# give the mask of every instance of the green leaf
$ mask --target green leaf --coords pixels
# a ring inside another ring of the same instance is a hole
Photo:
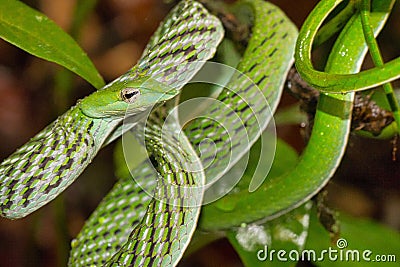
[[[51,20],[41,13],[16,0],[2,0],[0,3],[0,37],[5,40],[33,55],[58,64],[70,70],[83,78],[97,88],[101,88],[105,83],[91,61],[85,53],[73,39]]]
[[[265,266],[282,267],[295,266],[298,260],[291,260],[291,257],[297,259],[300,252],[304,247],[308,231],[310,214],[312,203],[308,202],[302,206],[276,219],[260,225],[255,224],[243,225],[237,229],[229,231],[227,235],[229,240],[242,260],[245,265],[250,267]],[[279,256],[281,260],[277,257],[278,253],[285,253]]]
[[[332,257],[337,254],[338,258],[335,260],[330,260],[328,254],[325,254],[324,259],[314,261],[317,266],[324,267],[339,267],[343,266],[350,267],[361,267],[366,266],[370,267],[379,266],[399,266],[400,254],[400,234],[384,226],[369,220],[356,218],[341,214],[339,217],[341,228],[341,237],[340,244],[347,244],[346,248],[340,249],[337,244],[331,242],[328,232],[322,226],[319,222],[315,213],[311,217],[310,227],[306,245],[306,250],[315,250],[318,259],[323,250],[337,250],[337,253],[332,252]],[[396,262],[378,262],[374,260],[376,255],[384,255],[388,258],[390,254],[395,256]],[[368,258],[372,261],[367,261],[363,260],[362,255],[364,252],[368,254]],[[360,260],[353,260],[353,252],[355,258],[358,253]],[[340,252],[343,255],[340,261]],[[366,252],[368,249],[372,253]],[[346,262],[346,252],[347,256],[348,260]]]

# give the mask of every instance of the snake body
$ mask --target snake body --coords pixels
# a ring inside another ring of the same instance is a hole
[[[17,218],[22,217],[34,211],[53,199],[65,188],[73,182],[90,162],[101,147],[102,143],[119,121],[95,120],[84,116],[78,107],[74,107],[47,127],[14,153],[0,165],[1,180],[0,185],[0,197],[1,215],[10,218]],[[97,132],[96,138],[90,133]]]
[[[186,137],[177,139],[180,129],[176,114],[173,120],[168,120],[168,125],[164,121],[168,114],[168,104],[153,112],[146,123],[145,134],[146,147],[153,157],[152,161],[157,172],[158,177],[152,199],[145,207],[147,209],[140,221],[134,228],[128,239],[121,249],[109,260],[106,266],[175,266],[180,259],[182,254],[188,244],[197,224],[203,193],[202,186],[205,180],[204,173],[190,170],[201,170],[201,163]]]
[[[245,147],[254,142],[266,126],[271,115],[270,109],[275,110],[280,96],[285,74],[292,63],[292,59],[296,30],[279,9],[272,5],[263,1],[241,1],[239,5],[253,13],[252,30],[253,34],[238,68],[241,73],[234,74],[230,82],[216,99],[228,108],[222,109],[216,104],[207,109],[213,120],[202,118],[195,119],[183,130],[192,145],[196,148],[203,139],[210,138],[216,146],[216,160],[210,163],[211,154],[203,153],[200,158],[203,166],[209,166],[203,170],[208,181],[227,172],[227,165],[233,165],[243,154]],[[181,256],[190,239],[190,234],[195,228],[198,208],[171,205],[154,208],[161,203],[149,197],[138,184],[133,183],[129,176],[119,180],[88,220],[78,236],[73,242],[69,266],[100,266],[106,263],[110,266],[174,266]],[[155,172],[150,163],[147,160],[131,171],[131,175],[147,182],[146,186],[159,188],[153,177],[162,177],[162,171]],[[156,169],[160,162],[165,162],[160,166],[169,166],[170,158],[166,162],[160,154],[161,148],[153,150],[151,144],[149,150],[155,157],[152,162]],[[217,120],[230,122],[233,129],[244,130],[233,139],[223,138],[228,135],[223,125]],[[154,125],[162,125],[162,121],[149,126],[153,133],[148,138],[153,140],[159,131],[154,131]],[[193,212],[188,222],[184,209],[189,209]],[[160,224],[158,218],[174,218]],[[186,220],[186,225],[175,225],[179,217],[181,224]],[[186,150],[181,149],[172,154],[179,155]],[[238,118],[246,123],[242,125],[233,118]],[[168,132],[178,132],[180,125],[174,125],[179,128]],[[271,107],[265,106],[265,99],[269,102]],[[279,46],[284,41],[288,46]],[[157,138],[149,143],[157,143]],[[176,230],[183,229],[181,235]],[[265,25],[271,26],[266,30]],[[185,142],[181,145],[185,147]]]
[[[227,108],[222,109],[216,104],[209,107],[208,111],[213,120],[202,118],[195,119],[182,130],[175,112],[170,120],[165,120],[173,107],[171,100],[214,53],[223,36],[222,24],[200,4],[192,0],[183,0],[173,9],[154,34],[137,65],[119,78],[81,101],[12,155],[0,165],[0,212],[2,216],[10,218],[24,217],[53,199],[76,179],[100,149],[134,125],[142,126],[145,132],[137,134],[144,138],[151,162],[145,161],[131,172],[132,176],[144,178],[153,190],[153,197],[148,196],[139,185],[134,183],[130,177],[126,177],[118,182],[87,221],[80,234],[72,243],[69,266],[175,266],[182,256],[196,227],[202,200],[205,180],[213,180],[223,175],[239,160],[265,129],[278,103],[286,74],[292,63],[294,44],[297,32],[294,26],[278,8],[261,0],[243,0],[238,3],[238,8],[251,15],[252,34],[241,61],[226,88],[222,90],[216,100]],[[213,140],[216,148],[214,152],[210,150],[198,155],[195,149],[200,146],[203,139]],[[125,113],[133,117],[133,124],[124,130],[122,123]],[[142,121],[143,114],[155,105],[159,105],[151,113],[147,121]],[[234,138],[227,138],[230,128],[235,134]],[[227,121],[224,126],[218,121]]]
[[[145,110],[174,96],[178,91],[196,72],[205,60],[209,59],[215,52],[217,46],[222,37],[222,27],[219,21],[211,15],[203,19],[201,24],[193,24],[204,11],[202,6],[192,1],[187,1],[176,8],[184,10],[182,17],[170,16],[164,26],[160,28],[136,66],[114,81],[98,91],[79,101],[76,106],[72,108],[43,130],[0,164],[0,214],[4,217],[13,219],[23,217],[38,209],[53,199],[73,182],[81,173],[91,161],[105,142],[109,142],[121,135],[120,125],[125,115],[139,116]],[[131,95],[134,90],[139,91],[139,95]],[[166,32],[169,27],[174,30]]]

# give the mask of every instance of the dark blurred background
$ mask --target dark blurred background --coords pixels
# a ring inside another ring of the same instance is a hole
[[[82,175],[63,195],[33,214],[24,219],[13,221],[0,218],[0,266],[65,266],[71,239],[77,235],[86,219],[115,182],[113,167],[113,144],[100,151],[94,161]],[[0,160],[5,158],[16,149],[81,98],[94,90],[89,84],[52,63],[36,58],[5,42],[0,39]],[[148,40],[171,6],[160,0],[99,0],[94,9],[84,21],[78,32],[72,19],[78,0],[29,0],[23,2],[43,12],[65,30],[73,34],[79,43],[87,53],[107,82],[119,76],[135,64]],[[356,216],[372,218],[395,229],[400,230],[400,169],[399,164],[400,156],[397,152],[397,161],[392,160],[393,145],[391,140],[380,141],[366,139],[352,135],[344,160],[329,186],[329,201],[331,206]],[[213,243],[184,261],[181,266],[242,266],[235,253],[228,243],[224,240]],[[396,10],[379,40],[386,61],[399,56],[400,38],[400,23],[394,19],[399,17],[398,3]],[[318,0],[283,1],[273,0],[299,27]],[[304,146],[299,125],[278,127],[278,134],[300,152]],[[295,103],[295,99],[285,92],[281,107]]]

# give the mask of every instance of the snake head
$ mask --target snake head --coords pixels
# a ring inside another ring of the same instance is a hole
[[[177,95],[179,91],[167,85],[161,83],[147,76],[141,76],[131,79],[128,75],[124,75],[104,87],[81,100],[78,104],[83,114],[92,118],[102,118],[111,117],[122,118],[126,115],[136,115],[156,105],[172,98]]]

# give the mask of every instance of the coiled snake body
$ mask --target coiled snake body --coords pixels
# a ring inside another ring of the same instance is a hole
[[[137,133],[145,142],[152,164],[146,161],[130,172],[133,177],[139,177],[153,188],[153,197],[148,196],[130,177],[119,180],[85,224],[80,234],[72,243],[69,266],[175,266],[182,256],[196,227],[204,192],[203,183],[226,172],[258,138],[267,125],[280,97],[285,75],[292,62],[296,30],[279,9],[268,3],[260,0],[244,0],[237,4],[252,14],[252,34],[241,61],[226,88],[222,90],[216,100],[229,108],[221,109],[216,103],[207,108],[214,119],[196,118],[182,132],[176,112],[169,115],[174,106],[172,99],[215,52],[223,36],[223,29],[219,20],[208,12],[202,5],[192,0],[183,0],[173,9],[153,36],[137,65],[125,74],[100,90],[85,98],[14,153],[0,165],[0,214],[11,219],[24,217],[52,200],[75,180],[103,146],[114,140],[134,125],[143,127],[144,131]],[[214,161],[210,161],[210,155],[204,154],[198,155],[193,147],[198,147],[203,139],[213,140],[215,147]],[[227,138],[226,126],[221,125],[218,120],[225,121],[237,135],[233,138]],[[130,117],[132,123],[125,127],[122,122],[126,115]],[[146,122],[141,118],[156,105]],[[243,125],[233,118],[239,118]]]

